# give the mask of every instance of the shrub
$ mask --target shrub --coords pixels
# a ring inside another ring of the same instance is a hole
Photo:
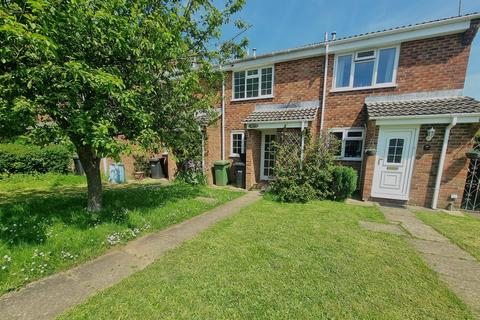
[[[190,160],[185,162],[182,166],[178,168],[175,178],[179,181],[193,185],[207,185],[207,179],[206,175],[202,172],[201,164],[192,160]]]
[[[342,201],[346,199],[351,196],[356,189],[357,181],[357,173],[354,169],[350,167],[340,166],[336,166],[333,171],[333,183],[331,184],[331,188],[333,196],[333,200]]]
[[[275,199],[282,202],[290,202],[303,203],[307,202],[316,198],[316,192],[310,184],[301,182],[302,179],[293,179],[286,175],[276,177],[275,181],[271,184],[270,191],[274,196]]]
[[[303,160],[299,142],[292,136],[292,132],[281,133],[281,138],[279,142],[275,143],[276,161],[275,165],[274,180],[270,186],[270,191],[277,200],[285,202],[305,202],[315,199],[330,199],[343,200],[352,194],[355,189],[356,183],[356,172],[350,168],[337,166],[335,154],[338,148],[338,141],[333,137],[327,133],[323,133],[314,141],[306,144]],[[297,138],[302,136],[297,134]]]
[[[65,147],[58,145],[53,145],[42,147],[31,145],[5,144],[0,144],[0,172],[5,173],[45,173],[49,172],[60,173],[68,173],[71,160],[71,154]]]
[[[331,186],[333,178],[333,171],[335,167],[335,152],[337,149],[338,142],[332,138],[329,134],[323,134],[307,147],[305,154],[304,169],[305,181],[312,186],[315,191],[316,197],[318,199],[326,199],[332,196]]]
[[[137,152],[133,154],[134,162],[134,171],[137,172],[144,172],[146,177],[150,175],[150,164],[148,154],[143,152]]]

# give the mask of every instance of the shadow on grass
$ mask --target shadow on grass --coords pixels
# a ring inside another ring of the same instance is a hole
[[[53,191],[36,191],[16,192],[10,195],[2,194],[2,200],[0,204],[0,239],[9,245],[14,246],[20,243],[43,243],[46,239],[46,229],[53,224],[60,222],[66,225],[81,229],[87,229],[103,223],[113,223],[128,226],[128,210],[138,210],[140,214],[147,213],[150,209],[162,206],[169,202],[174,202],[184,199],[196,198],[200,193],[200,188],[183,184],[173,184],[171,185],[132,185],[124,187],[106,188],[103,195],[104,207],[102,211],[97,213],[88,213],[85,207],[87,202],[85,186],[64,187]]]

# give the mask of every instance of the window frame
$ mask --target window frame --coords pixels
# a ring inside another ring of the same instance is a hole
[[[393,45],[390,46],[359,50],[339,53],[335,54],[332,83],[332,92],[351,91],[379,88],[394,87],[398,85],[396,81],[399,61],[400,45]],[[378,67],[380,56],[380,51],[386,49],[395,49],[395,54],[392,78],[392,82],[380,83],[377,84],[378,72]],[[374,67],[372,79],[372,86],[354,87],[354,72],[356,63],[363,63],[369,60],[374,60]],[[350,72],[349,85],[344,87],[337,87],[337,75],[338,63],[339,57],[351,55],[351,61]],[[370,58],[357,58],[358,53],[374,50],[374,57]]]
[[[245,147],[246,143],[245,138],[245,131],[243,130],[232,130],[230,136],[230,157],[240,157],[240,154],[238,153],[234,153],[233,151],[234,145],[233,143],[234,139],[234,135],[239,134],[241,134],[242,138],[241,153],[245,153]]]
[[[254,68],[245,69],[239,70],[233,70],[231,78],[232,78],[232,87],[231,101],[236,101],[255,100],[269,98],[274,98],[275,76],[275,70],[274,65],[264,65],[266,66],[261,66]],[[271,94],[262,95],[262,69],[272,68],[272,83]],[[245,75],[245,80],[244,85],[245,89],[244,94],[244,98],[235,98],[235,73],[244,71]],[[259,83],[258,90],[258,96],[254,97],[247,97],[247,79],[251,79],[254,78],[258,78]],[[257,75],[248,75],[249,70],[250,72],[255,70],[257,71]]]
[[[336,157],[337,160],[348,161],[363,161],[363,155],[365,147],[365,128],[359,127],[347,127],[343,128],[333,128],[328,131],[331,133],[342,132],[341,151],[341,155]],[[345,146],[347,141],[362,141],[362,149],[359,157],[345,157]],[[361,132],[363,136],[359,137],[348,137],[348,132]]]

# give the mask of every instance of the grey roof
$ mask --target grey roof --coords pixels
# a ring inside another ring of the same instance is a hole
[[[288,121],[292,121],[296,120],[301,121],[311,121],[315,119],[318,108],[318,106],[314,107],[298,108],[268,109],[270,108],[260,109],[262,108],[256,110],[251,113],[244,119],[244,123],[254,123],[269,122]]]
[[[473,19],[478,18],[479,12],[472,12],[466,14],[444,18],[435,19],[418,23],[413,24],[409,24],[386,29],[363,33],[341,37],[339,37],[334,40],[329,40],[328,42],[333,45],[337,42],[364,37],[367,36],[373,36],[382,34],[382,33],[405,29],[413,28],[431,24],[440,23],[444,21],[463,19],[465,18],[467,19],[471,17]],[[295,51],[302,50],[325,45],[327,41],[318,42],[300,46],[282,50],[274,51],[268,53],[260,54],[255,56],[249,56],[231,61],[226,64],[241,62],[258,59],[275,55]]]
[[[447,96],[441,97],[426,97],[414,99],[388,99],[384,100],[366,99],[366,105],[368,114],[370,118],[376,118],[391,117],[437,115],[460,114],[476,114],[480,113],[480,102],[470,97],[464,96]]]

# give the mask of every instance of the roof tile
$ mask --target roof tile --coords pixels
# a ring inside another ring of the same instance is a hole
[[[269,122],[276,121],[307,120],[311,120],[315,119],[318,107],[312,108],[301,108],[278,110],[256,110],[249,114],[244,120],[245,123],[250,123]]]
[[[480,102],[470,97],[462,96],[457,97],[441,98],[398,101],[370,102],[366,102],[367,111],[370,118],[392,117],[399,116],[435,115],[460,114],[480,113]]]

